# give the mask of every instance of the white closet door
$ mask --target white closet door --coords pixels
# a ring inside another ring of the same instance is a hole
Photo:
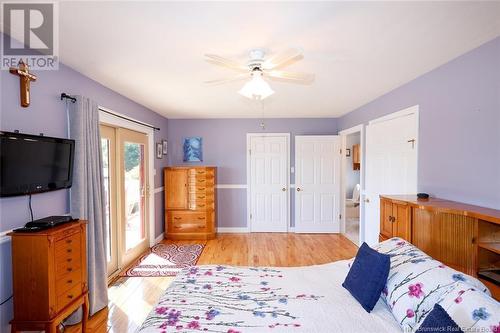
[[[295,192],[295,231],[305,233],[338,233],[340,229],[339,213],[340,191],[340,141],[338,136],[295,136],[295,181],[296,185]]]
[[[288,223],[288,136],[283,135],[279,136],[250,136],[250,204],[251,232],[286,232]]]
[[[389,116],[373,122],[366,127],[366,145],[365,208],[365,241],[370,245],[378,242],[380,227],[380,194],[415,194],[417,190],[417,152],[418,118],[416,108],[412,108],[407,112],[397,112],[393,117]]]

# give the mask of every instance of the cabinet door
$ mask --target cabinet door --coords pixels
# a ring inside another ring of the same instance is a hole
[[[411,228],[410,207],[405,203],[393,203],[392,211],[393,215],[393,237],[399,237],[411,242]]]
[[[188,173],[186,169],[166,169],[164,177],[165,179],[165,197],[166,209],[187,209],[188,203]]]
[[[439,212],[436,216],[439,222],[440,234],[439,244],[440,246],[440,255],[439,260],[453,268],[471,275],[475,275],[477,270],[477,265],[476,261],[477,255],[477,245],[475,241],[477,232],[477,219],[467,216]]]
[[[437,221],[435,212],[421,208],[413,208],[412,213],[412,243],[421,250],[430,256],[440,261],[440,234],[439,221]]]
[[[380,234],[386,238],[390,238],[393,237],[393,230],[392,215],[393,205],[391,201],[385,199],[381,199],[380,206]]]

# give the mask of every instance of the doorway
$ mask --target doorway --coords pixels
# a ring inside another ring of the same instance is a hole
[[[290,133],[247,133],[247,179],[248,189],[247,195],[248,219],[251,232],[287,232],[289,224],[289,161],[290,151],[289,147]]]
[[[116,127],[100,124],[104,182],[106,203],[105,208],[107,244],[107,268],[109,277],[131,262],[149,247],[150,242],[149,235],[150,216],[149,211],[149,179],[148,175],[149,149],[148,136],[143,133],[119,127]]]
[[[380,202],[379,195],[384,194],[415,194],[417,189],[418,143],[418,137],[419,107],[415,106],[372,121],[366,127],[366,168],[365,211],[365,241],[370,245],[378,242],[380,227]]]
[[[355,244],[359,246],[361,242],[361,229],[360,225],[361,219],[361,200],[360,202],[362,181],[362,168],[364,168],[362,161],[362,128],[357,127],[353,129],[342,132],[342,155],[343,165],[342,180],[343,216],[342,220],[344,236],[350,240]]]

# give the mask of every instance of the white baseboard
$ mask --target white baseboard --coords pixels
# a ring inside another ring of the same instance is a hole
[[[161,233],[155,240],[155,245],[161,242],[164,238],[164,233]]]
[[[249,233],[249,229],[246,227],[220,227],[216,229],[218,233]]]
[[[293,233],[295,233],[295,227],[289,227],[288,232]]]

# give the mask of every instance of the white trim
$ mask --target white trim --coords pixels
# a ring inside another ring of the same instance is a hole
[[[290,189],[295,189],[296,188],[296,184],[290,184]]]
[[[248,227],[218,227],[217,229],[217,233],[248,233],[250,232],[250,228]]]
[[[295,233],[295,227],[289,227],[289,232],[291,233]]]
[[[146,134],[148,138],[148,142],[149,150],[148,154],[149,158],[148,164],[149,168],[148,176],[149,180],[148,181],[149,187],[154,186],[154,177],[155,173],[154,165],[156,153],[154,138],[154,129],[147,126],[148,124],[144,123],[145,125],[138,124],[128,120],[116,117],[109,113],[126,117],[121,114],[101,106],[99,106],[100,111],[99,112],[100,122],[106,124],[133,130]],[[154,246],[155,236],[155,202],[154,193],[156,189],[152,191],[148,191],[149,211],[149,240],[150,246]],[[135,119],[125,116],[133,120]]]
[[[159,236],[155,238],[155,245],[159,243],[164,240],[164,233],[162,232]]]
[[[291,155],[290,150],[291,141],[290,137],[291,137],[290,133],[247,133],[246,155],[247,161],[247,170],[246,168],[247,177],[247,224],[249,232],[251,232],[251,221],[250,217],[251,209],[251,202],[250,198],[251,186],[250,187],[251,182],[250,167],[251,169],[250,160],[250,139],[253,137],[265,137],[282,136],[286,137],[287,141],[287,183],[284,185],[288,188],[290,188],[290,175],[291,171],[290,164]],[[287,191],[287,215],[286,232],[288,232],[290,227],[291,211],[290,213],[291,203],[291,191]]]
[[[340,205],[341,213],[340,230],[342,234],[345,234],[346,226],[346,209],[345,211],[346,179],[347,164],[345,155],[346,149],[346,139],[348,135],[360,132],[360,153],[361,157],[360,178],[360,204],[359,243],[357,244],[362,244],[365,239],[365,220],[364,216],[365,212],[364,191],[365,187],[365,156],[364,152],[365,146],[365,124],[361,124],[339,132],[341,139],[341,147],[342,151],[341,158],[341,188]]]
[[[11,236],[6,235],[14,230],[12,230],[11,228],[11,230],[7,230],[2,232],[0,232],[0,244],[2,244],[11,240]]]
[[[417,117],[417,121],[419,121],[419,105],[416,105],[409,107],[399,111],[395,112],[389,114],[375,119],[368,122],[368,125],[370,125],[381,122],[401,117],[415,113]],[[417,128],[418,130],[418,125]]]
[[[216,183],[215,188],[220,189],[247,189],[247,185],[245,184],[217,184]]]
[[[160,193],[164,191],[164,187],[163,186],[161,187],[155,188],[154,191],[155,194]]]

